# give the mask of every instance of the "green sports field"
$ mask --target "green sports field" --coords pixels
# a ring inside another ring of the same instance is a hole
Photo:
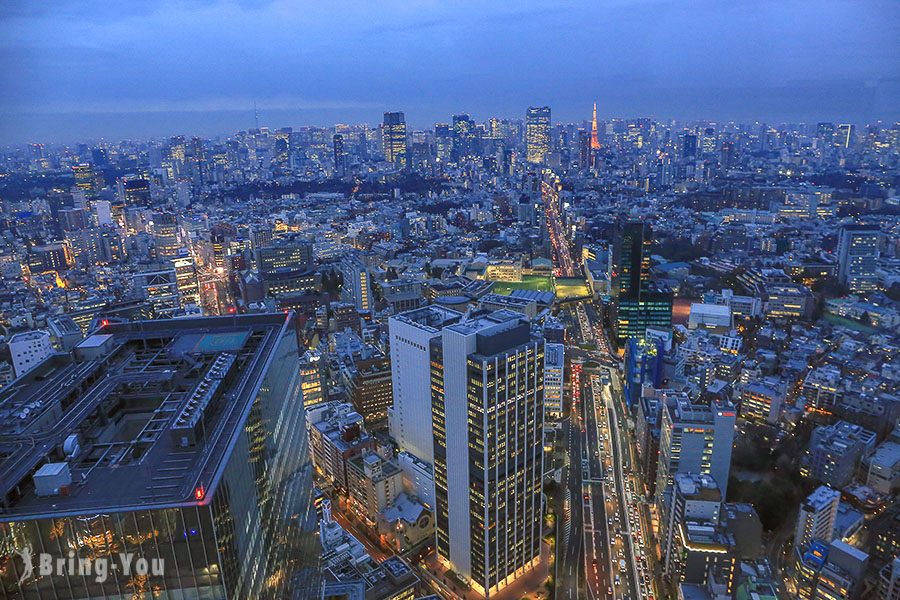
[[[578,297],[590,295],[590,291],[585,281],[578,278],[557,278],[555,281],[555,291],[557,298]]]
[[[578,278],[554,278],[550,276],[532,275],[525,275],[521,282],[496,281],[492,292],[508,296],[514,290],[521,289],[554,292],[557,298],[576,297],[589,295],[590,291],[585,281]]]
[[[548,276],[532,275],[524,275],[522,282],[516,282],[496,281],[493,290],[494,293],[508,295],[514,290],[519,289],[545,291],[553,291],[553,286],[552,277]]]

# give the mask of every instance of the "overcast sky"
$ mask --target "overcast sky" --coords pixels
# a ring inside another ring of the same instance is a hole
[[[272,127],[380,121],[384,110],[403,110],[413,127],[425,127],[464,111],[479,119],[495,116],[521,117],[528,105],[551,105],[554,122],[586,119],[595,100],[601,117],[701,118],[772,122],[900,120],[900,3],[896,0],[604,0],[535,2],[531,0],[320,0],[98,0],[2,0],[0,8],[0,144],[34,141],[63,142],[85,139],[224,134],[253,126],[253,101],[259,106],[260,124]]]

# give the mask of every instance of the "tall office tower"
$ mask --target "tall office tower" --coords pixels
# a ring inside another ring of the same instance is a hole
[[[366,311],[372,309],[374,305],[371,287],[371,276],[368,268],[359,257],[351,254],[344,258],[341,265],[343,278],[342,291],[342,299],[346,302],[354,305],[358,311]]]
[[[852,124],[839,124],[836,131],[835,144],[836,146],[842,148],[850,148],[853,142],[853,134],[855,129]]]
[[[687,159],[694,158],[697,156],[698,140],[696,133],[684,133],[682,141],[682,158]]]
[[[177,256],[171,258],[170,262],[175,272],[176,282],[178,291],[182,304],[192,304],[200,306],[201,302],[199,280],[197,273],[196,264],[193,257],[187,253],[186,249],[182,249],[182,252]]]
[[[668,506],[675,473],[707,474],[712,476],[725,498],[727,491],[736,416],[734,405],[714,401],[707,405],[691,404],[686,397],[675,397],[663,405],[660,432],[659,452],[656,481],[657,505]]]
[[[155,212],[152,216],[152,223],[151,228],[153,233],[156,257],[166,258],[176,256],[181,248],[179,233],[178,219],[176,214],[172,213]]]
[[[795,529],[794,546],[797,552],[803,552],[815,540],[828,544],[833,538],[833,531],[840,501],[840,492],[824,485],[818,488],[801,503]]]
[[[84,192],[88,198],[92,197],[97,193],[95,175],[91,164],[77,164],[72,167],[76,187]]]
[[[531,164],[544,164],[550,151],[551,111],[547,105],[542,107],[529,107],[526,112],[525,124],[526,130],[526,161]]]
[[[879,246],[881,233],[878,225],[844,225],[840,231],[837,250],[838,256],[838,278],[841,284],[846,285],[850,293],[866,293],[878,291],[878,281],[876,273],[878,259],[880,255]]]
[[[611,281],[612,309],[611,317],[615,344],[620,348],[624,348],[628,340],[634,338],[643,339],[647,327],[669,328],[671,324],[673,294],[668,288],[650,281],[651,225],[638,221],[622,221],[617,226],[616,236],[613,244]]]
[[[304,406],[311,406],[324,402],[326,396],[323,383],[323,371],[324,367],[321,354],[317,351],[312,349],[304,353],[300,361],[301,396]]]
[[[730,169],[735,163],[735,145],[733,141],[727,140],[722,142],[720,153],[720,164],[723,169]]]
[[[122,180],[122,189],[124,204],[129,207],[136,206],[149,206],[150,202],[150,183],[148,179],[141,177],[130,177]]]
[[[19,408],[3,417],[0,463],[0,559],[6,567],[0,573],[0,584],[7,595],[20,598],[183,597],[240,599],[249,598],[321,598],[321,584],[304,406],[297,399],[299,390],[297,338],[292,314],[273,314],[151,321],[106,326],[79,344],[69,355],[54,355],[14,386],[0,390],[0,405]],[[41,553],[60,567],[47,576],[39,572]],[[21,557],[31,549],[34,573],[28,578]],[[28,412],[37,397],[44,406]],[[122,553],[131,555],[124,570]],[[147,561],[148,572],[135,568]]]
[[[583,130],[578,130],[577,135],[578,162],[580,168],[585,169],[589,168],[591,166],[592,148],[592,138],[590,132]]]
[[[451,160],[453,141],[450,125],[446,123],[436,123],[434,127],[434,132],[436,159],[440,162],[445,163]]]
[[[440,337],[432,341],[432,372],[437,553],[441,560],[468,580],[477,592],[489,598],[536,565],[540,557],[542,509],[541,486],[543,467],[543,372],[544,354],[542,338],[532,334],[529,322],[518,313],[506,311],[474,315],[464,321],[444,328]]]
[[[401,449],[432,465],[434,461],[434,435],[432,423],[431,370],[430,342],[440,336],[443,328],[460,320],[463,314],[435,305],[431,305],[389,317],[389,327],[393,396],[393,402],[388,414],[391,435]]]
[[[468,114],[459,114],[453,116],[452,139],[452,145],[451,158],[453,162],[458,162],[467,158],[474,156],[476,152],[476,126],[474,121],[470,118]]]
[[[332,139],[333,149],[333,156],[335,172],[338,175],[343,175],[345,168],[346,155],[344,149],[344,142],[343,135],[339,134],[335,134]]]
[[[406,168],[407,164],[407,131],[404,113],[400,112],[385,112],[384,116],[382,134],[382,139],[384,155],[386,161],[392,163],[396,168],[401,169]]]

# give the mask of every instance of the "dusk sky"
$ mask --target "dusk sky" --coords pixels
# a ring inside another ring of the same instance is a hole
[[[260,124],[275,127],[380,121],[384,110],[403,110],[412,127],[425,127],[463,111],[480,120],[492,116],[521,117],[528,105],[551,105],[555,122],[588,119],[595,100],[601,117],[644,117],[782,122],[895,120],[900,118],[900,4],[895,0],[832,1],[828,0],[597,0],[580,2],[400,1],[199,0],[61,1],[43,3],[8,0],[0,5],[0,144],[160,136],[176,134],[224,135],[253,126],[253,101],[259,106]]]

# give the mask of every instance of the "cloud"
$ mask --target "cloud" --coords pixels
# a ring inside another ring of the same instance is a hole
[[[43,3],[15,1],[0,4],[0,122],[3,134],[23,136],[22,124],[2,122],[14,114],[117,114],[240,110],[254,100],[275,110],[319,111],[322,116],[344,112],[349,117],[377,120],[384,109],[406,109],[410,122],[423,124],[462,109],[477,115],[519,115],[528,104],[548,103],[560,118],[577,115],[596,98],[604,115],[711,113],[713,119],[737,113],[774,117],[773,109],[790,98],[792,114],[853,113],[856,119],[872,118],[880,107],[897,114],[897,107],[862,94],[855,109],[827,93],[813,99],[786,93],[788,81],[812,81],[816,90],[873,86],[879,99],[898,87],[894,76],[900,69],[896,27],[899,5],[884,0],[836,1],[701,0],[696,2],[640,0],[493,3],[473,0],[410,2],[406,0],[320,2],[293,0],[228,1],[222,0],[104,2],[73,0]],[[759,90],[742,98],[741,90]],[[71,127],[60,119],[59,130]]]

